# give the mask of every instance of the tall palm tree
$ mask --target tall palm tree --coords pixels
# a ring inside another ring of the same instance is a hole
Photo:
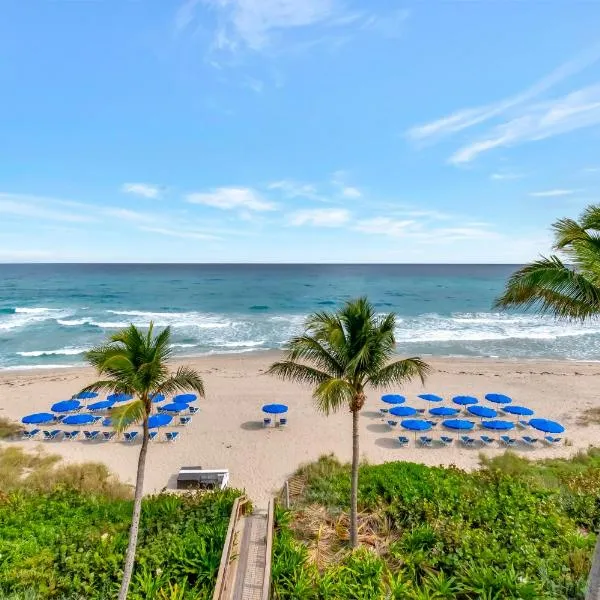
[[[531,308],[542,314],[551,314],[561,319],[585,321],[600,315],[600,205],[589,205],[577,221],[567,218],[559,219],[553,224],[554,240],[553,250],[564,255],[565,262],[558,256],[543,257],[521,268],[510,277],[504,292],[496,301],[496,308]],[[600,537],[599,535],[589,576],[586,600],[600,600]]]
[[[365,297],[347,302],[338,312],[318,312],[308,317],[303,334],[290,340],[287,345],[284,360],[273,364],[267,372],[284,380],[289,380],[314,386],[313,395],[317,408],[327,415],[346,407],[352,413],[352,460],[350,516],[350,545],[355,548],[358,543],[357,509],[359,453],[359,434],[358,430],[359,414],[365,403],[367,386],[378,388],[401,384],[417,376],[423,381],[429,369],[428,365],[419,358],[410,358],[391,362],[395,349],[395,315],[376,316],[373,307]]]
[[[126,599],[134,564],[142,500],[144,474],[149,438],[148,420],[152,411],[152,396],[159,393],[169,395],[179,391],[195,390],[200,396],[204,396],[204,386],[200,375],[194,370],[186,366],[179,367],[175,373],[170,372],[167,362],[172,354],[170,342],[170,327],[166,328],[155,336],[153,332],[154,328],[152,321],[146,333],[132,325],[111,336],[108,342],[87,352],[86,359],[94,367],[102,378],[86,387],[81,391],[95,391],[104,390],[115,393],[130,394],[134,396],[132,401],[112,411],[112,417],[115,429],[122,431],[133,423],[142,423],[143,430],[142,439],[138,460],[131,528],[125,559],[123,578],[118,598],[122,600]]]

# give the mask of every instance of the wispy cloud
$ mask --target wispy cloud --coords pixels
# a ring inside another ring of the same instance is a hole
[[[259,192],[251,188],[245,187],[224,187],[205,192],[201,192],[191,193],[186,196],[186,201],[193,204],[200,204],[224,210],[239,209],[243,209],[253,211],[271,211],[277,209],[275,204],[263,198]]]
[[[124,183],[121,188],[122,192],[139,196],[150,199],[156,199],[160,197],[161,193],[161,189],[157,186],[152,184],[144,183]]]
[[[495,172],[490,175],[491,180],[499,181],[516,180],[521,179],[525,177],[523,174],[514,172]]]
[[[313,184],[299,182],[292,180],[280,180],[268,184],[267,188],[271,190],[279,190],[285,196],[289,198],[304,198],[321,201],[325,199],[318,193],[315,185]]]
[[[417,223],[415,220],[404,220],[387,217],[377,217],[365,220],[355,227],[356,230],[364,233],[399,237],[408,233]]]
[[[348,176],[347,172],[342,170],[338,170],[333,173],[331,177],[331,183],[338,189],[340,194],[345,198],[354,199],[358,198],[362,196],[362,192],[356,187],[347,184],[347,180]]]
[[[208,240],[221,240],[222,238],[212,234],[200,231],[184,229],[171,229],[162,227],[142,226],[139,229],[146,232],[165,236],[185,239]]]
[[[135,211],[118,207],[105,207],[100,210],[101,213],[107,217],[116,219],[120,221],[126,221],[139,224],[142,223],[150,223],[164,220],[164,217],[150,213],[144,213],[139,211]]]
[[[11,215],[21,217],[27,217],[33,220],[45,220],[76,223],[90,222],[95,220],[92,214],[84,214],[90,207],[85,204],[45,197],[20,194],[0,193],[0,214]]]
[[[600,172],[600,167],[585,167],[587,168],[583,168],[582,171],[584,173],[595,173]]]
[[[290,215],[289,219],[290,225],[297,226],[309,225],[317,227],[340,227],[348,223],[351,217],[349,211],[342,209],[311,209],[298,211]]]
[[[378,15],[372,14],[365,20],[362,26],[364,29],[373,31],[379,35],[390,38],[395,38],[400,37],[403,33],[405,28],[405,24],[410,15],[410,11],[406,9],[399,9],[383,15]]]
[[[579,190],[567,189],[552,189],[548,190],[533,192],[529,193],[530,196],[535,197],[554,197],[569,196],[574,194]]]

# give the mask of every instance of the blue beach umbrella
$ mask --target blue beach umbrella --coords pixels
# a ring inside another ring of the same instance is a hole
[[[82,392],[78,394],[75,398],[80,399],[92,399],[97,397],[99,393],[95,392],[87,391],[89,392]]]
[[[397,394],[386,394],[381,396],[381,400],[385,403],[390,404],[401,404],[405,402],[406,400],[404,396]]]
[[[484,396],[488,401],[500,404],[507,404],[512,403],[512,399],[504,394],[494,393],[489,393]]]
[[[503,408],[504,412],[516,415],[525,416],[529,416],[533,415],[535,411],[529,408],[523,406],[515,405],[510,405],[512,406],[507,406]]]
[[[165,396],[162,394],[153,394],[151,397],[151,399],[153,403],[157,403],[161,402],[165,400]]]
[[[173,416],[166,414],[158,414],[150,416],[148,420],[148,428],[156,428],[168,425],[172,420]]]
[[[65,417],[62,421],[63,424],[68,425],[83,425],[88,424],[94,422],[95,418],[92,414],[78,414],[76,415],[72,415]]]
[[[102,422],[102,426],[106,427],[110,427],[113,425],[112,420],[111,418],[105,418]]]
[[[130,394],[118,393],[114,393],[116,394],[110,394],[106,399],[110,401],[119,402],[125,402],[131,400],[134,396]]]
[[[495,418],[498,414],[496,410],[483,406],[475,405],[477,406],[469,406],[467,409],[468,412],[476,416],[483,418],[490,419]]]
[[[456,419],[452,419],[448,420],[443,420],[442,425],[450,429],[461,430],[471,430],[474,426],[474,422],[468,420]]]
[[[400,423],[403,428],[413,431],[425,431],[431,429],[432,425],[428,421],[417,419],[405,419]]]
[[[422,394],[418,395],[418,397],[424,400],[431,402],[439,402],[443,401],[443,398],[437,395],[433,394]]]
[[[536,418],[529,421],[529,424],[536,429],[546,433],[551,433],[555,434],[564,432],[565,430],[564,426],[556,422],[549,420]]]
[[[433,408],[428,411],[431,415],[436,416],[453,416],[459,413],[461,410],[455,408],[442,406],[443,407],[437,407]]]
[[[262,407],[262,411],[269,414],[282,414],[288,412],[288,407],[283,404],[269,404]]]
[[[170,403],[160,407],[159,408],[160,411],[169,412],[180,412],[189,409],[189,405],[185,403],[177,403],[173,402],[175,403]]]
[[[88,405],[87,408],[90,410],[101,410],[110,408],[115,404],[115,400],[102,400],[104,401],[99,401]]]
[[[81,404],[79,400],[67,400],[61,401],[56,403],[51,406],[51,410],[55,412],[69,412],[80,408]]]
[[[188,403],[193,402],[197,400],[197,395],[188,393],[184,394],[180,394],[174,397],[173,401],[177,403]]]
[[[414,408],[407,406],[395,406],[389,410],[389,414],[399,417],[406,417],[415,415],[418,411]]]
[[[476,404],[478,403],[478,399],[472,396],[460,395],[459,396],[455,396],[452,400],[453,403],[464,406]]]
[[[26,416],[21,419],[22,423],[27,424],[38,424],[51,422],[55,420],[55,416],[51,413],[37,413],[31,414]]]
[[[514,423],[509,421],[501,420],[493,420],[489,421],[481,421],[481,425],[483,428],[496,430],[509,430],[514,428]]]

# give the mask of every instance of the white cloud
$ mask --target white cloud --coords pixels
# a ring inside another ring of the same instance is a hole
[[[225,187],[215,189],[210,192],[206,192],[202,193],[198,192],[186,195],[186,201],[193,204],[200,204],[225,210],[236,209],[243,209],[255,211],[269,211],[277,209],[275,204],[264,199],[257,191],[250,188]]]
[[[346,186],[342,188],[342,194],[344,197],[351,198],[358,198],[362,196],[362,194],[358,188],[350,186]]]
[[[200,0],[186,0],[179,8],[176,12],[175,17],[175,29],[179,32],[185,30],[193,21],[195,17],[195,11],[197,6],[200,2]]]
[[[514,180],[521,179],[525,176],[522,174],[511,172],[497,172],[490,175],[490,179],[498,181],[507,180]]]
[[[600,167],[588,167],[583,169],[582,168],[582,172],[587,173],[595,173],[600,172]]]
[[[150,199],[156,199],[160,197],[161,191],[159,187],[155,185],[146,183],[124,183],[121,188],[122,192],[139,196]]]
[[[160,216],[140,212],[122,208],[111,207],[107,207],[100,210],[104,215],[115,219],[129,221],[135,223],[149,223],[160,221]]]
[[[350,221],[351,215],[346,209],[331,209],[310,209],[298,211],[290,215],[290,224],[296,226],[310,225],[318,227],[339,227],[344,225]]]
[[[339,189],[339,193],[343,196],[347,198],[358,198],[362,196],[362,192],[356,187],[347,184],[348,173],[342,170],[338,170],[331,174],[331,183]]]
[[[496,102],[477,107],[462,109],[435,121],[414,127],[408,130],[407,135],[414,140],[422,140],[427,138],[444,136],[458,132],[489,120],[534,99],[571,76],[580,72],[600,59],[600,45],[593,47],[585,53],[559,67],[523,91],[514,95]]]
[[[78,223],[85,222],[90,222],[96,220],[90,215],[86,215],[81,212],[91,208],[84,204],[50,198],[17,194],[0,193],[0,214],[6,214],[10,215],[30,218],[32,220],[46,220]]]
[[[291,180],[281,180],[268,184],[268,189],[279,190],[288,198],[294,198],[301,197],[316,200],[324,200],[317,192],[316,187],[312,184],[301,183]]]
[[[553,189],[549,190],[535,192],[531,192],[529,195],[533,197],[557,197],[573,195],[577,190],[569,189]]]
[[[365,20],[363,24],[363,29],[372,30],[377,34],[389,38],[397,38],[403,34],[405,23],[410,15],[410,11],[405,9],[398,9],[387,14],[381,15],[372,15]]]
[[[223,238],[211,234],[199,231],[182,229],[173,229],[158,227],[143,226],[138,229],[145,232],[185,239],[208,240],[219,240]]]
[[[394,237],[399,237],[408,234],[413,227],[418,223],[414,220],[405,220],[395,219],[388,217],[378,217],[362,221],[355,228],[356,230],[364,233],[382,235],[386,235]]]

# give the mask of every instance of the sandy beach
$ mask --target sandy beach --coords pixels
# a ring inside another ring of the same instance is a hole
[[[313,408],[310,389],[291,383],[284,383],[264,374],[270,363],[280,355],[275,352],[187,358],[182,362],[196,367],[204,378],[207,396],[196,404],[201,410],[187,427],[178,427],[180,438],[176,443],[153,443],[150,448],[145,483],[146,493],[173,486],[177,472],[182,465],[201,465],[205,468],[229,468],[232,486],[244,488],[256,502],[263,503],[301,463],[314,460],[324,453],[333,453],[345,461],[351,457],[350,414],[343,412],[326,417]],[[449,398],[462,393],[481,397],[488,392],[500,392],[513,396],[514,402],[534,408],[537,416],[557,420],[565,425],[567,446],[519,450],[529,457],[569,456],[600,441],[600,425],[578,423],[578,417],[589,408],[600,407],[600,364],[563,361],[506,361],[482,359],[431,358],[432,372],[425,386],[416,381],[399,390],[389,390],[407,395],[407,405],[429,409],[431,404],[415,397],[425,391]],[[0,374],[0,415],[18,421],[23,415],[48,409],[52,403],[68,398],[95,378],[92,370],[84,368],[4,372]],[[469,449],[456,444],[446,448],[420,448],[412,444],[401,449],[395,440],[402,432],[388,428],[379,413],[381,392],[371,390],[361,417],[361,454],[369,462],[378,463],[394,460],[416,461],[430,465],[453,464],[466,469],[477,468],[481,449]],[[139,445],[130,446],[122,442],[50,442],[20,441],[8,443],[32,449],[39,445],[71,462],[102,461],[125,482],[133,482]],[[261,406],[269,402],[282,402],[289,406],[287,429],[263,428]],[[504,452],[499,447],[482,450],[489,455]]]

